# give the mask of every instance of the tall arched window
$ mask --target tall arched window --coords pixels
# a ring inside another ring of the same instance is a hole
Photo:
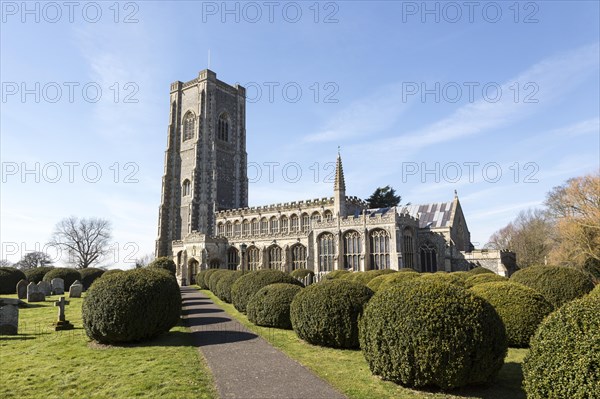
[[[291,249],[292,270],[294,270],[302,268],[306,268],[307,264],[307,256],[306,247],[301,244],[295,244]]]
[[[249,270],[258,270],[260,267],[260,251],[257,247],[253,246],[252,246],[247,249],[248,265]]]
[[[225,236],[228,237],[232,237],[232,226],[231,222],[227,221],[225,227]]]
[[[237,249],[233,247],[230,247],[227,253],[227,268],[230,270],[236,270],[239,264],[239,253]]]
[[[333,221],[333,214],[330,210],[326,210],[324,213],[324,217],[325,221],[329,222]]]
[[[430,243],[426,243],[421,245],[420,249],[421,267],[422,272],[437,272],[437,252],[434,246]]]
[[[279,233],[279,222],[277,218],[277,217],[274,216],[270,218],[270,232],[271,234],[275,234]]]
[[[217,235],[220,236],[224,236],[225,232],[224,224],[221,222],[220,221],[217,225]]]
[[[319,272],[328,272],[333,270],[334,256],[334,239],[333,234],[329,233],[324,233],[319,236],[318,243]]]
[[[185,141],[193,138],[195,134],[195,123],[196,119],[194,114],[191,112],[189,112],[185,114],[183,125],[183,141]]]
[[[251,232],[252,235],[258,235],[259,233],[259,222],[255,217],[252,221],[251,226],[252,231]]]
[[[290,231],[291,233],[295,233],[298,232],[299,226],[299,219],[297,215],[293,214],[292,214],[290,218]]]
[[[234,233],[233,231],[234,237],[240,237],[241,235],[241,225],[239,221],[235,221],[234,224]]]
[[[280,220],[280,229],[282,234],[287,234],[288,232],[288,219],[286,216],[282,216]]]
[[[412,232],[409,228],[405,228],[403,236],[403,260],[404,264],[403,267],[408,268],[414,268],[414,261],[413,236]]]
[[[248,220],[244,220],[242,224],[242,234],[243,236],[247,236],[250,235],[250,223]]]
[[[268,248],[268,265],[269,269],[281,270],[283,271],[282,253],[282,249],[278,246],[274,245]]]
[[[265,216],[261,219],[260,226],[260,234],[263,235],[267,235],[268,233],[268,221]]]
[[[319,212],[314,212],[311,216],[311,225],[313,228],[315,227],[317,223],[321,221],[321,216]]]
[[[308,214],[303,214],[302,217],[302,224],[301,229],[302,227],[302,232],[308,232],[310,228],[310,218]]]
[[[354,231],[349,231],[344,234],[344,268],[349,269],[355,271],[359,271],[359,262],[361,251],[361,247],[360,236],[358,232]]]
[[[190,180],[186,179],[185,179],[182,185],[182,194],[183,196],[187,196],[191,195],[191,184]]]
[[[209,262],[209,268],[212,269],[219,269],[220,267],[220,261],[218,259],[214,259]]]
[[[370,232],[370,252],[371,268],[379,270],[390,268],[389,235],[386,230],[377,229]]]
[[[220,115],[218,123],[218,127],[217,138],[222,141],[228,142],[229,140],[229,120],[226,113],[224,113]]]

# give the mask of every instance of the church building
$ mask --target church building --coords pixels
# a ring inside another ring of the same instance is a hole
[[[466,220],[456,193],[451,201],[431,204],[374,209],[369,209],[365,201],[353,196],[347,196],[341,154],[337,155],[333,196],[253,207],[248,207],[248,190],[245,115],[245,89],[239,85],[233,86],[218,80],[214,71],[202,70],[196,79],[184,83],[179,81],[171,84],[169,125],[155,255],[172,257],[177,266],[177,279],[181,285],[193,284],[199,269],[220,268],[238,270],[279,269],[287,272],[300,268],[307,268],[319,274],[342,269],[356,271],[409,268],[424,272],[467,270],[475,265],[480,265],[505,276],[514,268],[514,253],[494,250],[475,250],[471,242]]]

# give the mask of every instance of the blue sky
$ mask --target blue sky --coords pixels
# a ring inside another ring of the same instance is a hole
[[[223,81],[247,86],[247,149],[250,166],[250,205],[332,196],[331,166],[341,145],[348,194],[367,198],[377,186],[392,185],[407,203],[447,202],[458,192],[474,242],[478,247],[522,210],[542,205],[546,192],[570,178],[599,170],[600,162],[599,3],[595,1],[491,2],[216,2],[132,2],[76,2],[71,10],[62,3],[22,2],[2,2],[1,47],[1,145],[2,173],[0,236],[3,257],[16,262],[24,253],[43,247],[59,219],[69,216],[109,218],[113,227],[113,252],[103,265],[128,267],[133,259],[154,250],[167,126],[170,82],[192,80],[209,65]]]

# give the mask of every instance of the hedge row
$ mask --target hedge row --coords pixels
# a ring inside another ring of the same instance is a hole
[[[231,291],[232,302],[236,309],[241,312],[246,312],[246,307],[252,296],[258,292],[262,288],[270,284],[279,283],[287,283],[302,286],[304,285],[295,278],[284,272],[277,270],[260,270],[248,273],[242,276],[235,281],[232,286]],[[205,274],[205,281],[207,277]]]

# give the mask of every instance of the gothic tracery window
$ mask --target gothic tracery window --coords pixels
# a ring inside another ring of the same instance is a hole
[[[247,252],[248,262],[248,266],[249,270],[258,270],[260,267],[260,251],[257,247],[253,246],[252,246],[248,248]]]
[[[182,194],[183,196],[187,196],[191,195],[191,184],[190,180],[186,179],[185,179],[182,185]]]
[[[335,255],[334,250],[334,239],[333,234],[329,233],[324,233],[319,236],[318,243],[318,249],[319,271],[322,272],[328,272],[333,270],[334,258]]]
[[[224,113],[220,115],[218,122],[218,127],[217,138],[222,141],[228,142],[229,140],[229,120],[226,113]]]
[[[260,225],[260,234],[263,235],[267,235],[268,233],[268,222],[266,218],[264,216],[261,220]]]
[[[422,272],[437,272],[437,252],[434,246],[430,243],[426,243],[421,245],[420,249],[421,267]]]
[[[292,270],[294,270],[302,268],[306,268],[307,264],[307,258],[306,247],[301,244],[295,244],[291,249],[291,256]]]
[[[242,224],[242,234],[244,237],[250,235],[250,223],[248,220],[244,220]]]
[[[299,225],[299,219],[297,215],[293,214],[290,218],[290,231],[291,233],[295,233],[298,231]]]
[[[233,247],[232,247],[228,250],[227,255],[227,266],[228,270],[236,270],[239,264],[239,253],[237,249]]]
[[[284,216],[282,216],[280,220],[280,229],[282,234],[287,234],[288,232],[288,218]]]
[[[256,218],[252,220],[251,227],[251,234],[254,235],[258,235],[259,233],[259,222]]]
[[[303,214],[302,217],[302,227],[301,225],[302,232],[308,232],[310,228],[310,218],[308,214]]]
[[[377,229],[370,232],[370,252],[371,268],[377,270],[390,269],[390,254],[389,245],[390,237],[387,231],[381,229]]]
[[[274,245],[268,248],[268,268],[271,269],[279,270],[283,270],[282,253],[282,248],[276,245]]]
[[[193,138],[195,134],[195,124],[196,120],[195,115],[191,112],[187,112],[184,118],[183,127],[183,141],[185,141]]]
[[[271,234],[275,234],[279,233],[279,221],[274,215],[270,220],[270,232]]]
[[[403,236],[403,260],[404,264],[403,267],[408,268],[414,268],[414,262],[413,237],[412,232],[409,228],[405,228]]]
[[[344,234],[344,268],[347,269],[357,271],[359,270],[359,262],[361,251],[361,247],[360,236],[358,232],[354,231],[349,231]]]

